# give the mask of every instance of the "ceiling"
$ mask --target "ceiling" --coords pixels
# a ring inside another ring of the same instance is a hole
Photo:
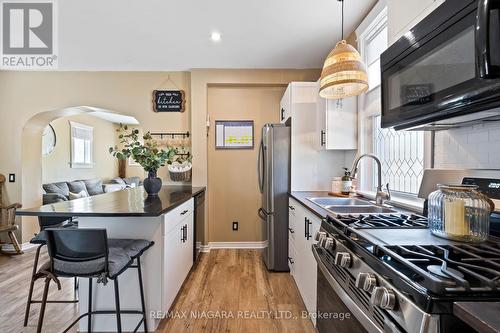
[[[326,56],[341,36],[341,2],[334,0],[146,0],[139,1],[122,0],[75,0],[58,2],[59,60],[59,70],[186,70],[201,68],[320,68]],[[345,0],[345,33],[349,34],[356,28],[377,0]],[[222,41],[215,43],[210,40],[210,33],[216,30],[222,34]]]

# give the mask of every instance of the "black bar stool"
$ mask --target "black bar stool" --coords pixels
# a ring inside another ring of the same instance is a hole
[[[43,264],[38,273],[45,275],[45,284],[37,329],[37,333],[41,333],[47,297],[50,281],[54,281],[59,286],[58,277],[72,277],[89,278],[88,312],[81,315],[63,331],[66,332],[84,317],[88,316],[88,332],[91,332],[91,325],[92,315],[101,314],[116,314],[117,326],[117,332],[122,333],[121,320],[121,314],[139,314],[143,316],[134,330],[135,333],[143,323],[145,333],[148,332],[140,258],[142,254],[155,243],[151,241],[127,239],[107,239],[106,229],[80,229],[64,228],[54,229],[50,228],[45,230],[50,261]],[[137,268],[141,302],[141,310],[121,310],[120,306],[118,276],[129,268]],[[92,310],[92,278],[98,278],[98,282],[107,283],[107,279],[114,280],[115,310],[102,310],[96,311]]]
[[[44,230],[48,228],[78,228],[78,223],[71,217],[38,217],[40,232],[33,237],[29,243],[38,245],[35,256],[28,295],[28,300],[26,306],[24,321],[24,328],[28,325],[29,316],[31,304],[37,303],[41,303],[41,300],[32,300],[34,286],[35,282],[44,276],[38,274],[38,264],[41,248],[46,245],[46,238]],[[77,303],[78,299],[76,298],[77,282],[77,278],[74,278],[74,282],[75,296],[73,300],[47,300],[47,303]]]

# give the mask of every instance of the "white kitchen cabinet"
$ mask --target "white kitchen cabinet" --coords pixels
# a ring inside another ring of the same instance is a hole
[[[357,117],[357,97],[351,97],[339,100],[326,99],[321,98],[318,93],[317,102],[317,108],[316,112],[317,122],[318,148],[322,150],[356,150],[358,146]]]
[[[314,82],[291,82],[287,87],[283,96],[280,103],[280,122],[285,123],[289,118],[293,118],[301,116],[297,112],[299,107],[312,107],[315,102],[317,94],[316,88]]]
[[[405,34],[424,18],[445,1],[446,0],[421,0],[417,1],[411,0],[387,0],[388,31],[389,43],[391,45]]]
[[[164,258],[163,287],[164,285],[162,307],[164,311],[168,311],[188,274],[193,264],[193,236],[194,238],[193,228],[194,224],[193,213],[194,206],[193,199],[191,199],[165,215],[165,222],[164,249],[165,253]]]
[[[279,114],[280,119],[280,123],[285,123],[291,115],[291,93],[292,87],[290,84],[285,91],[280,103],[280,116]]]
[[[289,232],[289,235],[296,235],[293,237],[289,236],[289,254],[290,258],[289,262],[290,270],[308,312],[312,313],[316,313],[317,289],[317,265],[311,249],[316,232],[320,229],[321,219],[309,211],[293,198],[289,198],[290,219],[289,224],[293,229],[294,233]],[[315,318],[313,322],[315,325]]]

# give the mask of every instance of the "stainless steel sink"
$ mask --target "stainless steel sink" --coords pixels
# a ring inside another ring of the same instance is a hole
[[[340,214],[357,214],[378,213],[395,213],[396,211],[390,208],[373,205],[369,205],[367,206],[325,206],[324,208],[333,213]]]
[[[310,201],[320,206],[325,208],[327,206],[355,206],[360,205],[364,206],[371,205],[368,201],[352,198],[347,198],[327,197],[318,197],[314,198],[308,198]]]
[[[373,204],[368,201],[352,198],[323,197],[315,197],[307,199],[334,214],[357,214],[380,213],[396,213],[396,211],[390,208],[378,206]]]

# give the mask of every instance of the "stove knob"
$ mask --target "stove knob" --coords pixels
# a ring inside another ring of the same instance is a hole
[[[335,247],[335,242],[333,238],[329,237],[327,237],[325,241],[324,248],[329,251],[333,251]]]
[[[396,296],[393,290],[385,287],[375,287],[373,290],[371,297],[371,303],[374,305],[379,307],[383,309],[391,310],[395,308],[396,304]]]
[[[372,291],[377,284],[377,279],[375,274],[371,273],[359,273],[356,279],[356,284],[355,282],[356,287],[364,290],[368,292],[372,292]]]
[[[324,238],[326,237],[326,232],[318,231],[315,236],[315,240],[319,242]]]
[[[337,252],[335,256],[335,260],[334,261],[335,265],[346,268],[350,266],[352,261],[351,256],[348,252]]]

